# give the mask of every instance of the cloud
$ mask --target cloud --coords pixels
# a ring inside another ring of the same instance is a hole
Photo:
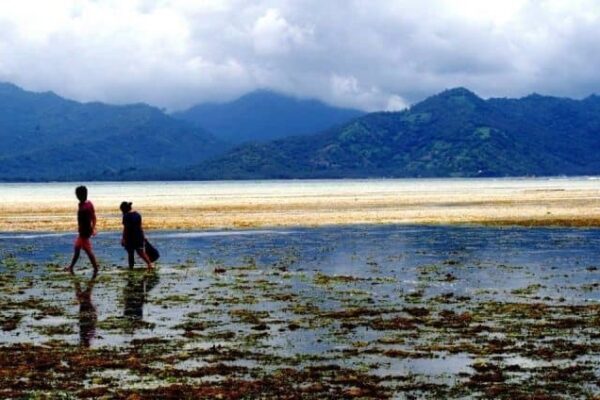
[[[268,9],[265,14],[255,21],[252,32],[254,48],[257,53],[261,55],[266,55],[291,52],[295,46],[300,46],[306,41],[305,37],[311,33],[309,29],[305,29],[290,24],[286,19],[282,17],[277,9]]]
[[[181,109],[198,102],[226,100],[257,88],[269,88],[302,97],[315,97],[334,104],[372,110],[399,109],[448,87],[467,86],[483,96],[519,96],[534,92],[580,97],[600,91],[600,44],[596,39],[600,34],[600,4],[592,0],[558,1],[554,0],[431,0],[420,2],[409,0],[272,0],[256,1],[234,0],[55,0],[48,2],[22,0],[18,2],[0,2],[0,80],[10,81],[31,90],[52,90],[61,95],[83,101],[99,100],[113,103],[144,102],[171,109]]]

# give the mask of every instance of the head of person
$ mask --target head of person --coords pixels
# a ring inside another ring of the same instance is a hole
[[[76,196],[80,202],[85,202],[87,199],[88,195],[88,191],[86,187],[84,186],[78,186],[77,188],[76,186],[75,192]]]
[[[126,213],[130,211],[131,211],[132,207],[132,203],[130,202],[123,201],[120,205],[120,211],[121,209],[122,213]]]

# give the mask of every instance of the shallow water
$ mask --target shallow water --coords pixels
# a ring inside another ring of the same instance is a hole
[[[484,393],[487,388],[468,384],[481,375],[478,365],[484,362],[506,367],[518,363],[524,370],[503,374],[516,387],[543,368],[559,368],[576,365],[597,374],[599,361],[598,314],[600,299],[600,229],[550,229],[398,226],[362,226],[311,229],[185,232],[154,232],[149,237],[162,253],[157,273],[146,273],[140,264],[133,273],[124,267],[125,257],[117,233],[101,233],[92,241],[102,267],[97,280],[90,282],[90,267],[83,255],[74,279],[60,270],[69,260],[73,234],[0,234],[0,301],[4,303],[2,316],[5,320],[16,313],[21,317],[16,327],[0,331],[1,344],[28,343],[42,344],[60,340],[66,346],[89,346],[96,349],[132,346],[136,339],[166,338],[178,346],[164,351],[179,354],[184,347],[191,353],[196,349],[224,348],[248,351],[226,362],[264,372],[293,366],[336,365],[383,379],[380,384],[398,394],[407,380],[432,383],[448,397],[467,395],[466,389]],[[585,344],[585,355],[555,352],[549,360],[542,351],[553,340]],[[189,370],[208,365],[215,360],[205,356],[188,356],[175,363],[176,369]],[[510,343],[496,352],[494,339]],[[129,386],[125,379],[111,377],[121,387]],[[87,303],[80,295],[87,290],[90,295]],[[598,386],[593,386],[586,391],[598,394]],[[572,397],[585,395],[570,388]],[[415,392],[430,393],[422,387]]]

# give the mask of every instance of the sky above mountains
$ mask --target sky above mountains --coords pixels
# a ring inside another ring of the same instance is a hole
[[[600,3],[592,0],[423,0],[277,0],[255,1],[227,0],[55,0],[51,1],[21,0],[17,2],[0,2],[0,78],[34,91],[54,91],[60,95],[82,101],[97,100],[112,103],[144,102],[171,110],[182,109],[203,101],[226,101],[258,88],[266,88],[302,97],[313,97],[335,105],[371,111],[401,109],[445,88],[465,85],[484,97],[516,97],[533,92],[579,98],[600,91]]]

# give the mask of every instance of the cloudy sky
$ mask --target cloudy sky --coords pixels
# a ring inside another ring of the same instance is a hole
[[[172,110],[181,109],[198,102],[227,100],[257,88],[267,88],[302,97],[315,97],[333,104],[370,110],[399,109],[446,88],[464,85],[484,97],[518,97],[532,92],[573,97],[583,97],[600,90],[600,2],[593,0],[420,0],[276,0],[254,1],[232,0],[22,0],[0,2],[0,79],[37,91],[51,90],[63,96],[83,101],[98,100],[112,103],[145,102]]]

